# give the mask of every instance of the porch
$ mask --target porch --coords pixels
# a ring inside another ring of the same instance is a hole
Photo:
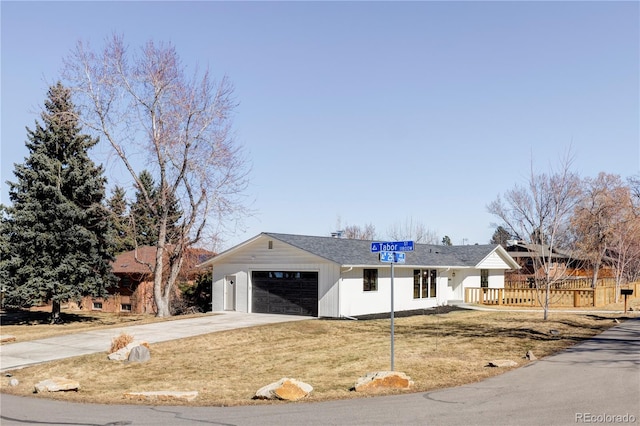
[[[544,289],[528,288],[474,288],[465,288],[465,303],[488,305],[499,305],[541,307],[544,300]],[[600,307],[616,302],[616,293],[620,290],[610,286],[602,286],[594,288],[561,289],[555,288],[549,290],[549,301],[551,307]],[[633,297],[640,297],[640,281],[623,286],[633,290]],[[624,296],[619,295],[619,301],[623,300]]]

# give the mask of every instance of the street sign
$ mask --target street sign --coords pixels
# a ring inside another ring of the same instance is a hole
[[[394,263],[405,263],[407,251],[414,251],[414,241],[399,241],[395,242],[371,242],[371,253],[379,253],[379,261],[386,263],[390,263],[390,272],[391,284],[390,288],[391,304],[390,310],[391,328],[391,367],[390,371],[394,371],[394,297]]]
[[[398,241],[394,242],[371,242],[371,253],[388,252],[399,252],[414,251],[414,241]]]
[[[394,255],[393,257],[394,253],[393,252],[385,251],[381,251],[383,252],[379,252],[379,258],[380,262],[389,263],[393,263]]]
[[[406,257],[406,253],[402,252],[392,252],[384,251],[379,253],[379,260],[384,263],[405,263]]]

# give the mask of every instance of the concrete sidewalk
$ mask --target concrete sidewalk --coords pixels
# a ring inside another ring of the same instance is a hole
[[[313,319],[309,317],[287,315],[259,314],[232,312],[214,312],[213,314],[202,317],[158,322],[149,324],[128,326],[107,329],[95,330],[31,341],[3,344],[0,348],[0,372],[24,367],[30,365],[66,358],[101,352],[106,352],[110,346],[112,338],[123,332],[130,334],[137,340],[142,340],[151,343],[162,342],[227,330],[276,323]]]

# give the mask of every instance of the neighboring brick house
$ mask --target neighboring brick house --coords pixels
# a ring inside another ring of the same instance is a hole
[[[106,312],[145,313],[155,313],[156,309],[153,297],[153,271],[155,264],[156,248],[152,246],[142,246],[134,250],[118,255],[112,265],[113,271],[119,280],[116,287],[108,289],[109,296],[105,297],[84,297],[81,303],[82,310],[97,310]],[[197,275],[208,271],[196,268],[198,264],[214,256],[212,252],[197,248],[188,249],[185,259],[183,269],[184,273],[180,276],[179,281],[193,281]],[[177,285],[174,291],[179,292]]]
[[[518,241],[512,241],[507,245],[506,250],[511,257],[520,265],[520,269],[505,271],[505,280],[508,282],[515,282],[528,280],[544,274],[541,270],[536,271],[536,268],[540,268],[540,263],[535,260],[544,257],[551,260],[551,276],[561,276],[567,279],[590,279],[593,275],[593,270],[589,265],[589,261],[575,254],[556,248],[551,251],[549,247],[543,246],[539,244],[531,244]],[[613,277],[613,270],[605,263],[601,267],[598,273],[598,278],[609,278]]]

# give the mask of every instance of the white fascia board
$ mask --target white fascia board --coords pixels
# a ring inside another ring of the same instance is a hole
[[[497,245],[494,249],[487,254],[481,261],[476,264],[475,269],[481,269],[481,265],[494,253],[498,252],[497,253],[500,257],[507,265],[511,265],[511,268],[505,268],[508,269],[521,269],[520,265],[516,262],[502,246]]]
[[[238,250],[254,242],[265,235],[261,233],[252,238],[241,243],[227,250],[196,266],[197,267],[205,267],[212,266],[220,260],[222,260]]]

